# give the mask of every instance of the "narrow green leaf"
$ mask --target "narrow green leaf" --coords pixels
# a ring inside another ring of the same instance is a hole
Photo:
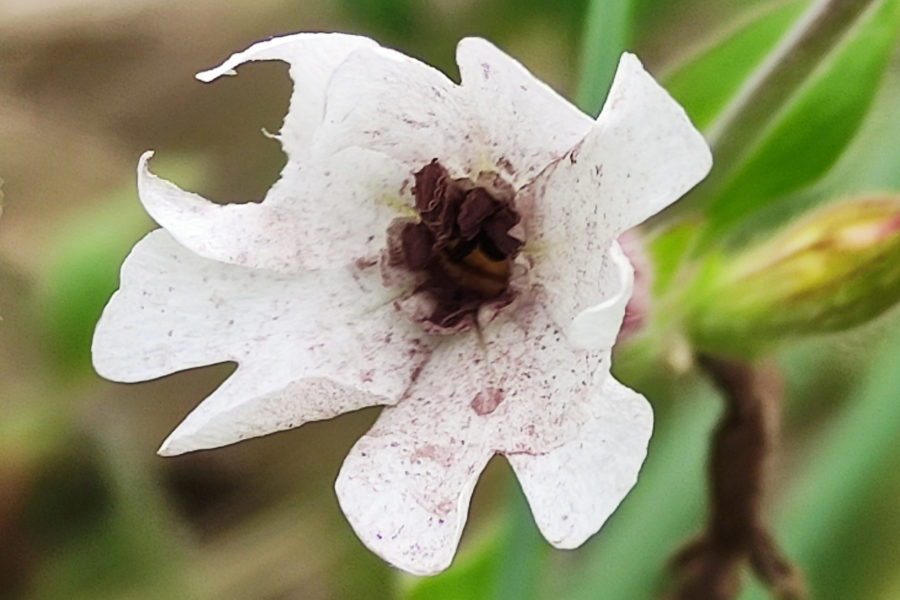
[[[579,83],[576,92],[576,104],[588,114],[597,115],[602,107],[614,74],[621,53],[626,49],[631,40],[633,7],[633,0],[590,0],[588,7],[581,49]]]
[[[789,2],[776,4],[742,19],[736,26],[730,26],[727,31],[681,64],[663,78],[664,86],[684,108],[696,126],[702,130],[706,129],[721,112],[753,70],[758,67],[777,42],[788,30],[808,4],[808,0],[793,0]]]
[[[786,195],[819,178],[834,164],[858,129],[872,103],[884,70],[900,31],[900,0],[880,0],[871,9],[833,51],[827,54],[812,74],[773,118],[750,147],[739,167],[724,180],[707,209],[710,224],[704,236],[707,241],[714,239],[749,214],[783,199]],[[719,165],[719,179],[729,166],[730,151],[726,149],[723,157],[726,163]],[[722,137],[723,149],[733,142]]]
[[[508,534],[500,550],[498,570],[492,600],[533,600],[536,595],[542,561],[546,548],[546,543],[538,531],[523,493],[517,484],[511,482],[507,503]]]
[[[86,373],[90,368],[90,342],[94,326],[111,294],[117,287],[119,266],[133,244],[152,225],[135,196],[134,187],[130,185],[110,196],[101,206],[83,211],[64,225],[66,229],[53,237],[54,241],[47,253],[48,259],[43,272],[39,310],[49,353],[47,363],[56,370],[56,374],[66,376]]]
[[[653,274],[652,291],[655,296],[659,297],[663,295],[675,278],[678,269],[695,239],[698,228],[698,223],[691,221],[679,223],[661,232],[648,242],[646,247],[653,264]]]
[[[42,269],[39,296],[40,321],[44,329],[49,364],[62,376],[82,374],[90,370],[90,343],[94,327],[104,306],[117,286],[120,265],[134,243],[153,226],[137,198],[133,182],[111,194],[95,207],[83,210],[52,237],[53,243],[46,251],[47,259]],[[186,187],[192,188],[205,177],[206,167],[202,161],[189,158],[160,159],[157,171],[174,173],[175,179],[192,183]]]

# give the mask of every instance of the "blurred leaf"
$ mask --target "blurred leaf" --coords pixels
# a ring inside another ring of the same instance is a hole
[[[463,550],[448,570],[434,577],[426,578],[408,578],[409,584],[404,588],[399,596],[401,600],[528,600],[536,597],[542,559],[547,549],[547,544],[538,531],[523,494],[510,476],[508,502],[502,523],[496,523],[486,531],[482,532],[478,541]]]
[[[631,41],[633,4],[631,0],[590,0],[584,26],[580,60],[580,74],[575,97],[577,105],[588,114],[597,115],[604,102],[620,56]]]
[[[671,283],[683,258],[689,249],[697,234],[698,224],[694,222],[680,222],[654,237],[647,245],[647,250],[653,264],[653,294],[658,297],[662,295]]]
[[[900,93],[900,69],[896,68],[896,62],[887,68],[881,89],[861,131],[854,140],[852,146],[838,164],[829,174],[827,185],[830,193],[856,193],[861,189],[880,190],[900,190],[900,171],[897,167],[897,158],[900,154],[900,121],[897,117],[896,107]]]
[[[707,128],[735,94],[750,74],[763,60],[808,4],[808,0],[794,0],[789,2],[776,4],[752,15],[736,27],[732,27],[721,38],[691,57],[672,72],[663,78],[664,86],[684,108],[696,126],[701,130]]]
[[[117,286],[120,265],[130,249],[143,233],[153,226],[139,202],[134,185],[130,184],[94,206],[82,210],[67,222],[54,238],[54,246],[47,249],[47,262],[44,268],[40,293],[41,318],[49,351],[49,364],[62,376],[88,371],[90,367],[90,343],[95,325],[105,304]],[[198,161],[174,161],[162,159],[156,171],[172,173],[173,177],[193,185],[205,172]]]
[[[900,31],[900,0],[883,0],[876,3],[834,50],[816,58],[813,73],[771,118],[762,123],[751,118],[747,126],[766,125],[741,154],[746,157],[715,193],[715,198],[706,209],[710,222],[704,236],[707,242],[720,236],[730,226],[760,208],[779,201],[787,194],[818,179],[833,165],[857,130],[871,105],[883,72]],[[719,155],[719,177],[728,172],[730,154]],[[732,144],[723,136],[741,134],[731,129],[722,134],[723,144]]]
[[[433,577],[419,578],[409,577],[405,578],[406,584],[398,596],[399,600],[474,600],[490,598],[490,593],[496,586],[501,559],[500,551],[506,536],[504,531],[506,527],[498,523],[481,533],[479,540],[464,547],[450,568],[442,573]]]
[[[511,482],[506,509],[507,533],[499,552],[499,561],[496,581],[494,585],[493,594],[489,597],[493,600],[532,600],[536,595],[543,559],[547,545],[537,528],[523,492],[515,482]]]
[[[129,248],[151,224],[131,190],[118,193],[114,199],[90,210],[85,210],[66,223],[65,230],[55,236],[53,248],[48,249],[49,262],[43,275],[42,304],[41,316],[49,349],[49,364],[62,375],[86,371],[90,365],[90,342],[94,326],[106,301],[117,286],[118,269]]]
[[[75,471],[59,480],[62,471],[56,470],[56,488],[38,488],[37,493],[64,493],[62,497],[44,498],[37,510],[78,500],[89,501],[82,490],[74,496],[58,486],[83,486],[77,477],[95,470],[89,491],[102,484],[103,503],[93,501],[78,508],[66,507],[63,515],[46,513],[44,526],[52,526],[59,518],[82,519],[83,523],[68,523],[65,531],[55,531],[56,541],[45,549],[46,558],[41,564],[33,592],[28,597],[34,600],[78,600],[177,598],[188,600],[199,598],[192,585],[184,550],[178,543],[182,539],[167,512],[157,486],[146,466],[138,462],[123,439],[111,439],[117,435],[112,427],[97,439],[72,440],[68,460]]]
[[[371,28],[398,39],[409,38],[412,34],[416,25],[415,4],[410,0],[342,0],[341,2],[348,18],[365,24],[367,28]]]

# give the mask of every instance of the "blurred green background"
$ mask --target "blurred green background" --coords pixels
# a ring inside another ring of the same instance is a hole
[[[536,0],[195,0],[1,0],[0,5],[0,170],[5,198],[0,234],[0,599],[212,598],[257,599],[650,599],[665,590],[667,556],[702,527],[705,510],[704,461],[709,434],[721,407],[711,387],[695,374],[668,371],[642,351],[620,353],[619,377],[648,394],[658,417],[649,457],[637,487],[601,532],[576,552],[554,551],[539,537],[505,463],[495,458],[476,490],[470,522],[455,564],[441,577],[419,580],[396,573],[362,547],[340,514],[331,487],[343,457],[378,414],[369,410],[218,450],[165,459],[154,456],[159,442],[233,367],[221,364],[130,387],[104,382],[90,368],[89,347],[94,322],[117,283],[119,265],[133,243],[154,226],[138,205],[133,177],[138,155],[156,149],[155,171],[222,203],[260,199],[285,161],[277,144],[260,130],[278,130],[290,89],[284,64],[259,62],[214,85],[199,84],[192,76],[258,39],[302,29],[361,32],[455,74],[452,55],[458,38],[475,34],[489,38],[590,112],[599,109],[614,57],[623,46],[635,50],[704,130],[810,2],[739,0],[540,1]],[[785,425],[769,503],[780,542],[806,573],[814,599],[900,599],[900,443],[900,316],[893,311],[854,331],[780,345],[776,354],[786,378]],[[729,238],[736,247],[764,236],[809,207],[868,193],[900,193],[900,63],[895,49],[898,3],[882,0],[866,13],[875,25],[856,27],[843,56],[812,71],[819,75],[742,160],[712,193],[699,190],[685,205],[703,206],[713,239]],[[742,599],[767,597],[749,580]],[[806,157],[788,168],[778,157]]]

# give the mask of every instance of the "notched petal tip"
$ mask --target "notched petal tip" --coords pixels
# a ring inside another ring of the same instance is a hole
[[[519,454],[507,455],[527,498],[537,525],[547,541],[557,548],[572,549],[579,547],[602,527],[636,483],[640,469],[646,457],[653,421],[652,411],[646,399],[609,376],[599,389],[592,403],[591,415],[579,437],[548,453],[536,455]]]
[[[160,446],[157,450],[157,455],[161,457],[168,457],[177,456],[186,452],[188,450],[180,451],[176,448],[169,441],[168,437]]]
[[[660,96],[657,102],[668,104],[667,109],[682,117],[685,125],[680,132],[683,137],[686,156],[682,157],[683,162],[692,164],[691,174],[696,180],[693,185],[703,180],[709,172],[713,164],[713,158],[711,150],[705,138],[693,123],[690,117],[678,101],[674,99],[668,91],[648,72],[639,58],[631,53],[625,52],[621,55],[616,74],[616,79],[621,78],[621,87],[641,85],[645,86],[644,94]],[[636,83],[636,79],[640,80],[640,84]]]
[[[456,49],[456,55],[458,61],[461,54],[468,54],[473,57],[481,58],[488,60],[497,52],[503,52],[495,44],[484,38],[477,36],[468,36],[459,40]]]
[[[209,83],[222,76],[236,76],[237,72],[236,69],[223,69],[219,67],[196,73],[194,78],[204,83]]]
[[[198,195],[184,190],[172,183],[159,177],[149,170],[149,161],[154,155],[154,151],[146,151],[140,157],[137,169],[137,183],[139,199],[147,212],[159,225],[166,229],[182,243],[188,247],[192,246],[189,239],[203,231],[194,231],[190,221],[197,221],[200,215],[216,211],[218,206]]]
[[[280,60],[276,49],[311,34],[297,34],[271,38],[254,44],[242,51],[234,53],[219,65],[210,69],[195,74],[196,79],[205,83],[209,83],[223,76],[233,76],[237,75],[236,67],[253,60]]]

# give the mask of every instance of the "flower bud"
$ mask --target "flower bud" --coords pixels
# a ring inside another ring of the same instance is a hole
[[[687,329],[694,345],[700,351],[746,356],[757,354],[779,341],[793,337],[843,330],[870,321],[900,300],[900,196],[878,196],[861,198],[845,203],[830,206],[789,227],[763,243],[735,255],[722,255],[714,258],[691,291]]]

